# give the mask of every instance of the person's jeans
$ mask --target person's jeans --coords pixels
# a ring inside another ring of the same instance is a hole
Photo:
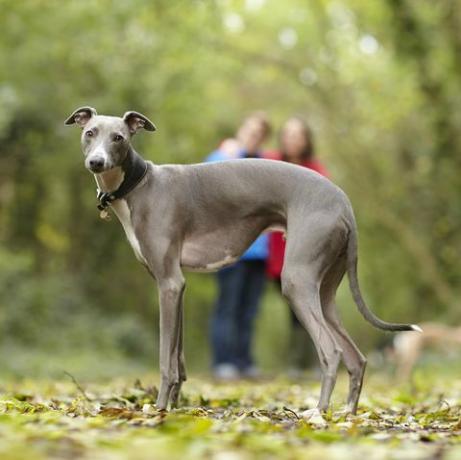
[[[213,356],[213,367],[222,364],[232,364],[236,366],[242,371],[253,365],[251,349],[254,321],[264,289],[266,277],[265,272],[265,260],[241,260],[235,264],[218,272],[217,276],[218,284],[218,296],[211,322],[211,341]]]

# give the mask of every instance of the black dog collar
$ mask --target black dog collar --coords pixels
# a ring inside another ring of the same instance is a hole
[[[104,192],[97,187],[97,198],[100,203],[97,207],[100,211],[105,211],[111,204],[114,201],[122,198],[135,188],[146,175],[148,167],[147,162],[139,155],[135,152],[131,150],[122,164],[122,169],[125,173],[124,180],[116,190],[111,192]]]

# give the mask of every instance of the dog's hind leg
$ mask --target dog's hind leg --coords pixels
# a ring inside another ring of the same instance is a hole
[[[306,271],[306,266],[289,265],[285,264],[282,275],[282,291],[284,295],[288,300],[295,314],[302,325],[306,329],[310,335],[316,348],[319,357],[322,373],[322,379],[321,392],[317,410],[324,411],[328,409],[330,398],[335,384],[338,365],[341,359],[342,350],[329,328],[323,316],[320,300],[318,276],[313,275],[311,271]]]
[[[335,385],[338,367],[343,354],[342,345],[344,341],[338,341],[338,334],[334,333],[325,318],[322,307],[320,289],[325,275],[339,256],[347,238],[347,229],[339,213],[335,215],[322,213],[310,214],[307,219],[305,213],[295,210],[292,214],[294,218],[288,219],[287,230],[288,235],[282,279],[282,291],[287,298],[300,322],[309,333],[314,343],[319,357],[322,374],[322,383],[318,409],[323,411],[328,408],[331,395]]]
[[[320,291],[321,302],[324,316],[331,330],[335,336],[343,351],[342,358],[350,377],[350,385],[346,411],[355,414],[357,410],[358,401],[360,396],[366,364],[366,360],[341,323],[335,302],[336,291],[345,273],[346,267],[346,263],[345,256],[341,255],[338,259],[327,272],[323,279]]]

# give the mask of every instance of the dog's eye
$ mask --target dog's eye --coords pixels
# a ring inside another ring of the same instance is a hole
[[[113,138],[115,142],[119,142],[123,140],[123,137],[120,135],[115,135],[114,138]]]
[[[94,135],[93,131],[89,130],[90,131],[86,131],[85,134],[86,137],[93,137]]]

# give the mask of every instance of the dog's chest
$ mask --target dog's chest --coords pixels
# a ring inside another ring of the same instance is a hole
[[[113,203],[112,206],[124,229],[127,238],[134,252],[137,259],[142,263],[146,265],[146,261],[142,253],[139,242],[136,236],[132,223],[130,210],[125,200],[121,199]]]

